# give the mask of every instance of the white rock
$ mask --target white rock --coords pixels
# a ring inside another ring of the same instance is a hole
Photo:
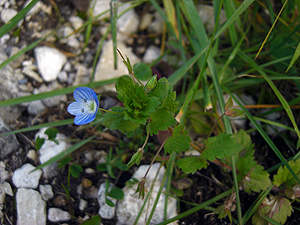
[[[14,184],[17,188],[33,188],[33,189],[37,188],[39,181],[40,178],[42,174],[42,171],[39,169],[33,172],[32,171],[37,167],[32,166],[32,165],[28,163],[26,164],[25,164],[20,168],[15,171],[14,172],[12,179]]]
[[[93,6],[95,4],[94,8],[93,9],[93,13],[94,17],[96,17],[100,14],[106,11],[108,11],[104,14],[102,15],[97,19],[102,19],[111,17],[110,16],[110,0],[96,0],[92,1],[90,5]]]
[[[17,191],[16,197],[17,211],[17,225],[45,225],[46,223],[46,205],[45,201],[43,201],[40,194],[36,191],[31,189],[21,188]]]
[[[88,203],[86,200],[82,199],[80,199],[79,206],[79,210],[84,211],[85,208],[87,207]]]
[[[48,213],[48,219],[53,222],[56,222],[67,221],[71,219],[71,216],[69,212],[61,210],[62,209],[56,208],[49,208]]]
[[[67,138],[64,134],[58,133],[56,137],[59,141],[58,144],[50,140],[48,140],[48,135],[44,134],[47,128],[43,128],[35,135],[35,139],[36,139],[38,135],[40,138],[44,138],[46,139],[44,143],[38,153],[40,154],[39,161],[40,159],[41,164],[42,164],[49,160],[58,154],[66,150],[69,146],[70,145],[66,142],[62,140]],[[57,165],[58,164],[54,163],[50,165],[42,168],[42,169],[44,173],[44,177],[49,178],[54,176],[57,175]]]
[[[18,149],[19,148],[19,144],[15,136],[15,134],[11,134],[6,136],[0,137],[0,159],[1,159],[7,156]],[[0,118],[0,134],[3,134],[9,132],[10,130],[7,126],[3,121],[1,117]],[[2,179],[7,179],[5,175],[7,173],[5,172],[1,173],[3,172],[1,171],[5,171],[5,164],[4,166],[4,170],[0,167],[0,181],[1,183]]]
[[[198,5],[197,6],[197,10],[203,24],[207,30],[209,32],[213,32],[215,26],[214,15],[214,11],[213,6],[200,4]],[[222,24],[226,21],[226,16],[224,10],[222,10],[221,9],[219,21],[221,25]]]
[[[76,72],[77,70],[76,75],[76,77],[73,85],[75,86],[86,83],[89,83],[91,78],[91,75],[86,67],[86,66],[83,65],[79,63],[78,62],[75,66]]]
[[[34,6],[26,15],[26,20],[29,21],[31,17],[38,13],[42,8],[42,7],[44,4],[40,1],[38,1]],[[24,8],[32,1],[30,0],[26,0],[28,1],[24,4],[23,8]]]
[[[75,49],[78,49],[80,46],[80,42],[75,38],[71,39],[70,38],[67,42],[67,45]]]
[[[10,35],[8,34],[3,35],[0,39],[0,44],[4,44],[10,39]]]
[[[59,105],[60,102],[66,102],[67,100],[67,95],[57,95],[59,96],[55,96],[48,98],[42,99],[42,102],[48,107],[53,107]],[[35,89],[34,94],[42,93],[52,91],[61,89],[63,87],[56,81],[52,81],[47,87],[45,84],[41,85],[39,89]]]
[[[144,16],[143,14],[140,22],[139,27],[140,30],[144,30],[148,28],[147,27],[150,25],[151,21],[152,23],[153,15],[149,13],[145,13]]]
[[[48,82],[56,79],[64,64],[66,63],[67,59],[65,55],[56,49],[45,46],[41,47],[38,47],[34,50],[38,68],[40,73],[44,80],[44,81]]]
[[[138,29],[139,22],[139,18],[137,14],[138,13],[135,13],[134,9],[131,9],[128,11],[120,17],[117,21],[117,30],[118,28],[117,40],[126,42],[130,40],[130,38],[128,35],[136,33]],[[130,4],[126,4],[127,8],[128,7],[132,6]]]
[[[4,5],[7,1],[8,0],[0,0],[0,6]]]
[[[37,161],[37,154],[35,150],[32,149],[28,151],[27,156],[27,157],[35,162]]]
[[[117,209],[116,213],[118,218],[118,224],[127,225],[133,224],[136,218],[144,203],[144,199],[138,197],[137,193],[135,194],[136,189],[138,184],[134,184],[131,188],[127,187],[123,187],[124,194],[124,198],[118,202]],[[143,210],[139,219],[137,223],[139,225],[143,225],[147,219],[147,217],[152,209],[153,205],[159,189],[165,172],[165,168],[163,167],[158,171],[161,164],[157,163],[153,164],[147,176],[145,186],[145,190],[150,190],[153,182],[154,184],[150,197],[146,205],[148,205]],[[156,224],[160,223],[164,221],[164,214],[165,196],[163,193],[160,197],[158,202],[150,224]],[[168,197],[167,219],[173,217],[177,215],[176,210],[176,201],[174,198]],[[133,177],[139,180],[143,177],[145,173],[149,166],[147,165],[143,165],[134,173]],[[157,178],[154,180],[157,173],[158,172]],[[170,224],[178,224],[174,222]],[[149,194],[146,191],[145,195]]]
[[[143,58],[143,62],[147,63],[148,64],[152,62],[157,59],[160,55],[160,49],[156,46],[152,45],[148,47],[145,53]]]
[[[105,196],[106,188],[105,189],[106,184],[104,183],[102,183],[98,191],[98,200],[100,207],[99,211],[99,215],[103,218],[108,219],[112,219],[115,215],[115,210],[116,206],[112,207],[106,204],[106,197],[110,200],[116,205],[117,200],[108,196]],[[110,186],[108,192],[110,191],[113,186],[110,182]]]
[[[62,83],[64,83],[68,81],[68,77],[67,72],[63,70],[64,71],[61,71],[58,75],[58,81]]]
[[[38,115],[46,110],[46,106],[44,104],[41,100],[38,100],[30,102],[28,107],[27,110],[29,114],[34,116]]]
[[[3,207],[3,205],[5,201],[6,194],[4,190],[0,188],[0,211],[2,211]]]
[[[80,17],[76,16],[71,16],[69,19],[69,20],[71,23],[74,29],[76,30],[82,27],[84,23],[84,22]]]
[[[22,73],[31,78],[39,83],[43,83],[43,79],[40,77],[38,73],[34,71],[30,68],[29,67],[25,67],[22,69]]]
[[[95,77],[95,81],[101,81],[120,77],[126,74],[128,74],[128,70],[127,68],[123,63],[121,57],[118,56],[118,69],[114,71],[114,63],[113,44],[111,39],[110,41],[109,40],[103,47],[101,56],[96,68]],[[137,56],[132,53],[131,49],[126,47],[123,42],[117,42],[118,49],[122,52],[123,56],[127,55],[132,65],[136,63],[140,62],[140,60]],[[115,89],[114,84],[110,84],[102,87],[97,90],[98,91],[115,91]]]
[[[6,23],[12,19],[18,12],[14,9],[13,9],[7,8],[9,9],[3,9],[1,12],[1,20],[5,23]]]
[[[41,195],[43,199],[43,200],[47,201],[53,197],[54,195],[52,190],[52,186],[50,185],[40,185],[39,188]]]
[[[12,190],[11,185],[7,182],[2,183],[0,185],[0,189],[4,190],[4,191],[7,195],[14,196],[14,194]]]
[[[161,33],[163,32],[164,22],[163,18],[162,18],[158,12],[155,12],[154,14],[154,18],[155,18],[150,24],[148,27],[147,31],[150,33]]]

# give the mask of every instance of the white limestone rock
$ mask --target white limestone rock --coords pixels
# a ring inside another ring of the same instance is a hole
[[[86,200],[82,199],[80,199],[79,204],[79,209],[80,211],[84,211],[88,204],[88,202]]]
[[[134,34],[137,32],[139,24],[139,17],[135,11],[133,10],[135,9],[131,9],[128,11],[120,17],[117,21],[117,28],[118,32],[117,36],[117,40],[127,42],[131,39],[128,35],[133,34]],[[126,4],[125,6],[130,7],[130,4]]]
[[[123,188],[124,194],[124,198],[118,201],[117,209],[116,213],[118,218],[118,224],[127,225],[133,224],[138,214],[141,209],[145,199],[139,198],[138,193],[135,193],[138,184],[134,184],[131,188],[127,187],[127,186]],[[152,208],[163,178],[165,171],[164,167],[160,168],[159,173],[158,170],[160,166],[159,162],[152,165],[152,166],[147,176],[145,186],[145,190],[150,190],[152,183],[154,182],[153,190],[149,199],[149,205],[147,202],[147,207],[144,208],[139,219],[137,223],[139,225],[143,225]],[[157,224],[163,222],[164,218],[165,195],[163,193],[160,197],[158,202],[150,224]],[[168,201],[167,218],[173,217],[177,215],[176,210],[177,212],[176,201],[174,198],[168,197]],[[141,180],[149,166],[147,165],[143,165],[134,173],[133,177],[139,180]],[[172,222],[173,225],[177,224],[176,222]],[[157,173],[158,172],[157,178],[154,180]]]
[[[76,16],[71,16],[69,19],[69,20],[71,23],[73,28],[76,30],[82,27],[84,23],[84,22],[80,17]]]
[[[213,32],[215,25],[214,15],[214,11],[213,6],[200,4],[198,5],[197,6],[197,10],[203,24],[208,32]],[[226,23],[226,16],[224,10],[221,10],[219,21],[220,24],[223,24],[225,21]]]
[[[2,183],[0,185],[0,189],[2,189],[7,195],[14,196],[14,194],[12,190],[11,185],[7,182]]]
[[[99,211],[99,215],[103,218],[107,219],[111,219],[115,216],[115,212],[116,206],[112,207],[106,204],[105,194],[106,188],[105,189],[106,184],[104,183],[102,183],[98,191],[98,200],[100,207]],[[117,200],[108,196],[106,197],[113,202],[116,205]],[[110,182],[110,186],[108,192],[110,191],[113,186]]]
[[[103,47],[101,56],[96,68],[95,77],[95,81],[102,81],[106,80],[120,77],[129,73],[127,68],[123,63],[121,57],[118,56],[118,69],[114,71],[114,63],[113,44],[112,40],[109,40]],[[121,51],[124,56],[128,56],[132,65],[141,61],[140,60],[134,53],[133,54],[131,48],[127,48],[124,43],[120,42],[117,42],[118,49]],[[115,91],[115,89],[114,84],[111,84],[100,87],[95,91]]]
[[[160,55],[160,50],[157,46],[151,45],[147,48],[147,49],[143,57],[143,62],[148,64],[152,62],[157,59]]]
[[[36,139],[38,135],[40,138],[44,138],[46,139],[40,150],[38,152],[40,156],[39,157],[40,163],[42,164],[54,157],[58,154],[65,150],[70,146],[67,142],[61,140],[68,138],[63,134],[59,132],[56,137],[59,141],[58,144],[50,140],[48,140],[48,135],[44,134],[47,128],[43,128],[35,135],[35,139]],[[57,164],[53,163],[49,165],[42,168],[44,177],[48,179],[58,174],[57,168]]]
[[[37,188],[38,184],[39,184],[39,180],[42,174],[42,171],[39,169],[33,172],[32,171],[37,168],[28,163],[26,164],[25,164],[20,168],[15,171],[14,172],[12,179],[14,184],[17,188],[33,188],[33,189]]]
[[[7,23],[9,21],[18,13],[17,10],[8,8],[9,9],[3,9],[1,12],[1,20],[5,23]]]
[[[37,101],[33,101],[29,103],[27,110],[30,115],[35,116],[40,114],[46,110],[46,106],[44,104],[41,100],[35,100]]]
[[[56,208],[49,208],[48,213],[48,219],[52,222],[58,222],[67,221],[71,219],[71,216],[69,212],[61,210],[62,209]]]
[[[65,55],[56,49],[45,46],[41,46],[43,47],[38,47],[34,49],[35,56],[37,63],[38,69],[43,79],[47,82],[52,81],[56,79],[63,66],[67,61],[67,59]]]
[[[39,188],[41,195],[43,199],[43,200],[47,201],[53,197],[54,195],[52,190],[52,186],[50,185],[40,185]]]
[[[34,190],[30,189],[23,188],[19,188],[16,195],[17,213],[17,225],[46,225],[46,205],[45,201],[42,200],[40,193]]]

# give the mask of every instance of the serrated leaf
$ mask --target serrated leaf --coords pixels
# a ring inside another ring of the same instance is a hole
[[[118,94],[118,98],[122,101],[124,96],[131,98],[129,97],[132,96],[138,86],[139,85],[136,85],[130,76],[126,75],[127,76],[120,77],[117,81],[115,87],[119,95]]]
[[[177,160],[176,165],[185,173],[194,173],[198,170],[199,170],[203,168],[207,168],[207,161],[201,156],[188,156],[190,157],[185,157],[181,159]]]
[[[80,177],[80,173],[83,172],[83,167],[82,169],[81,165],[77,164],[72,164],[70,167],[70,171],[73,177],[78,178]]]
[[[266,198],[261,205],[256,211],[252,218],[252,222],[253,224],[264,225],[268,225],[268,223],[262,216],[269,218],[283,225],[286,221],[288,216],[290,216],[293,209],[289,200],[285,198],[281,197],[277,197],[271,196],[270,201]]]
[[[138,79],[143,80],[141,81],[145,81],[147,80],[151,77],[152,73],[152,71],[150,67],[146,64],[142,62],[134,64],[133,69],[134,73]]]
[[[150,135],[156,134],[157,135],[159,130],[160,131],[167,130],[167,128],[172,126],[174,125],[176,121],[172,112],[169,112],[166,108],[162,108],[158,110],[150,115]]]
[[[54,140],[55,139],[57,134],[59,131],[55,128],[49,128],[43,133],[48,135],[48,139],[50,140]]]
[[[248,151],[252,149],[253,149],[254,145],[251,140],[251,139],[250,135],[245,132],[245,130],[241,129],[237,132],[238,133],[233,134],[233,137],[237,139],[239,143],[243,146],[243,150]]]
[[[125,108],[119,107],[115,107],[111,108],[112,113],[107,113],[103,114],[102,126],[103,125],[107,127],[111,130],[118,129],[121,131],[126,132],[126,131],[129,132],[134,130],[138,128],[140,124],[136,124],[131,121],[127,120],[124,119],[124,112]]]
[[[266,171],[264,171],[264,167],[263,167],[259,165],[255,165],[245,177],[242,181],[241,184],[245,192],[250,193],[252,192],[250,191],[259,192],[262,190],[265,190],[272,185],[271,181],[269,177],[269,173]]]
[[[83,225],[101,225],[101,223],[102,219],[101,219],[100,215],[96,215],[92,216],[92,218],[86,220],[82,223],[80,224]]]
[[[191,140],[189,136],[188,137],[188,132],[185,130],[183,125],[177,125],[173,130],[172,134],[167,140],[164,146],[165,151],[169,153],[170,154],[174,151],[178,153],[188,150],[190,147]]]
[[[41,137],[37,136],[36,141],[36,149],[37,151],[40,150],[40,149],[44,143],[45,141],[45,139],[43,138],[39,138]]]
[[[231,134],[222,133],[217,136],[213,137],[210,137],[207,141],[205,150],[202,152],[202,156],[206,159],[212,161],[216,159],[216,158],[221,159],[225,158],[225,156],[230,156],[235,154],[244,148],[238,142],[236,138],[233,138]]]
[[[124,198],[124,194],[123,190],[117,187],[112,188],[109,192],[108,195],[108,196],[116,199],[120,199],[119,200]]]
[[[276,175],[274,175],[273,180],[273,184],[278,187],[282,184],[289,182],[291,186],[293,184],[291,183],[296,183],[296,181],[293,176],[285,166],[280,166],[278,170]],[[299,159],[295,161],[289,161],[288,163],[292,169],[293,169],[297,176],[299,176],[300,168],[300,159]]]

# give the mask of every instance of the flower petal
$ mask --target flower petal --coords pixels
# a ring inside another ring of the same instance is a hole
[[[75,101],[81,102],[85,102],[89,100],[96,100],[94,101],[98,102],[98,99],[96,94],[91,88],[85,87],[79,87],[74,90],[74,94],[73,94]]]
[[[67,111],[72,115],[77,115],[82,114],[82,109],[84,109],[85,105],[84,103],[80,102],[73,102],[68,106]]]
[[[79,114],[75,117],[74,122],[77,125],[83,125],[91,122],[95,119],[95,115],[97,114],[87,113],[82,113],[84,114]]]

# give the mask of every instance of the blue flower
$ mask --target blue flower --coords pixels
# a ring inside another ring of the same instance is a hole
[[[76,116],[73,122],[77,125],[81,125],[89,123],[93,121],[94,120],[99,107],[99,102],[97,96],[97,95],[91,88],[85,87],[80,87],[75,89],[73,94],[75,101],[76,102],[73,102],[68,106],[67,111],[71,114]]]

